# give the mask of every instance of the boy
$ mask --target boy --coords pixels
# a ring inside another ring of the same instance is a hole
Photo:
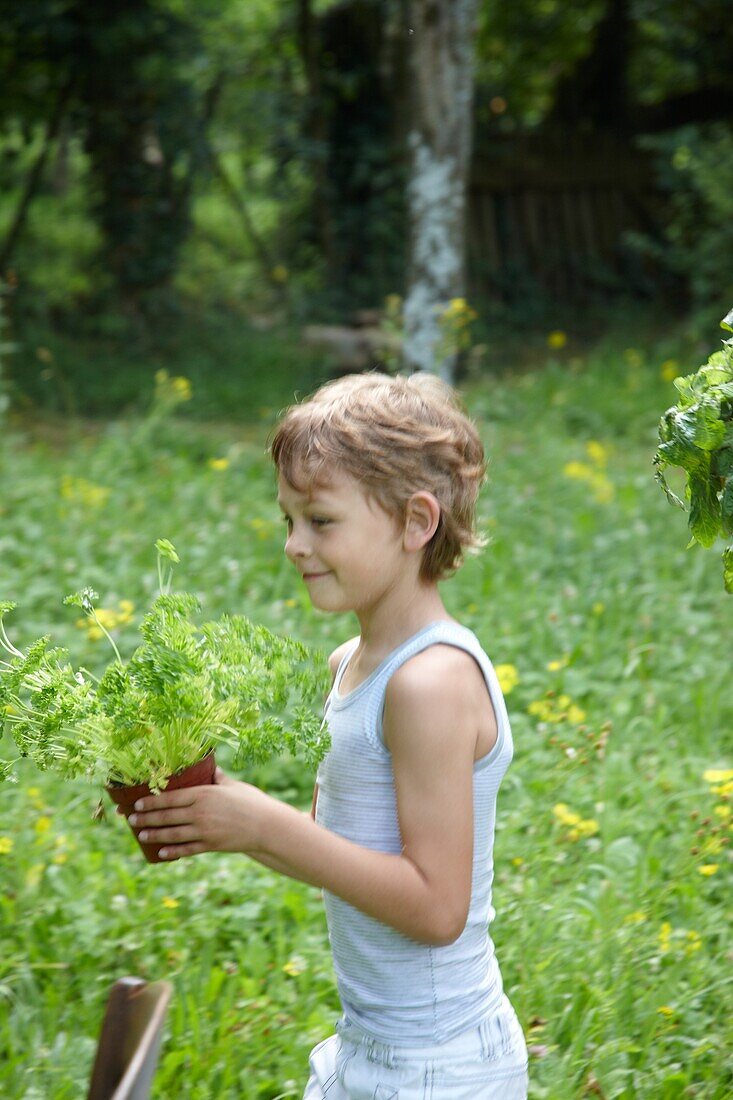
[[[211,850],[241,851],[280,872],[323,889],[343,1017],[334,1036],[314,1048],[304,1100],[494,1100],[521,1100],[527,1096],[526,1049],[517,1019],[505,996],[489,932],[496,794],[513,752],[509,721],[494,670],[475,637],[446,613],[437,585],[478,542],[473,529],[475,504],[485,466],[479,437],[448,388],[428,374],[399,379],[375,374],[343,378],[287,412],[272,438],[272,456],[279,475],[279,500],[287,525],[286,554],[301,575],[315,607],[332,612],[354,611],[360,633],[332,653],[333,686],[325,707],[333,744],[319,771],[313,818],[218,772],[216,786],[159,795],[138,803],[136,825],[146,825],[145,841],[162,844],[161,856],[170,860]]]

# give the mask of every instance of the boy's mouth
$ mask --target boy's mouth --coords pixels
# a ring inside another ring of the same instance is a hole
[[[304,572],[301,577],[306,581],[317,579],[328,575],[328,571],[324,571],[320,572]]]

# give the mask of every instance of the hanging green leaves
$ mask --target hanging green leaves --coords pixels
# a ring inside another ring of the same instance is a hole
[[[696,373],[675,379],[674,383],[679,395],[678,403],[663,414],[659,427],[660,443],[655,455],[656,476],[671,503],[688,509],[692,542],[710,548],[720,536],[733,536],[733,339],[724,341],[722,350],[714,353]],[[680,500],[667,484],[663,471],[670,466],[682,467],[686,475],[685,501]],[[724,583],[727,591],[733,594],[733,543],[723,553]],[[720,322],[723,328],[733,332],[733,310]]]

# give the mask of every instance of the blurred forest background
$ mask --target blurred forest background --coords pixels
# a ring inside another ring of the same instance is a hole
[[[447,115],[462,101],[466,231],[440,313],[439,335],[458,357],[458,381],[491,457],[477,520],[490,545],[445,586],[446,607],[480,637],[500,672],[514,731],[515,757],[499,800],[493,935],[506,988],[529,1040],[531,1100],[729,1100],[733,1095],[730,912],[733,824],[731,609],[718,552],[685,547],[690,534],[653,479],[659,415],[680,396],[672,385],[720,346],[719,321],[733,305],[733,19],[724,0],[476,0],[476,34],[437,43],[430,15],[471,11],[473,0],[0,0],[0,600],[18,601],[8,628],[21,650],[48,633],[76,665],[101,676],[112,650],[62,598],[88,584],[100,592],[99,614],[126,658],[157,585],[152,545],[165,536],[181,551],[175,586],[199,595],[207,618],[234,612],[328,652],[355,631],[351,618],[318,614],[286,559],[265,438],[280,408],[336,371],[398,363],[415,284],[414,157],[419,105]],[[295,1100],[303,1094],[309,1048],[331,1033],[339,1010],[319,892],[234,855],[144,866],[123,820],[98,814],[99,789],[22,761],[0,794],[0,1095],[8,1100],[75,1100],[85,1094],[109,984],[124,973],[171,980],[175,989],[152,1096],[185,1100]],[[280,760],[242,776],[307,811],[314,778],[299,762]],[[475,60],[474,96],[462,99],[471,44]],[[18,756],[6,729],[0,759]],[[683,496],[685,479],[673,469],[669,485]]]
[[[245,402],[261,401],[259,381],[286,373],[289,390],[310,379],[323,352],[299,347],[303,325],[371,323],[389,295],[405,294],[408,235],[405,197],[412,104],[410,4],[405,0],[125,0],[27,0],[21,5],[2,0],[0,119],[0,269],[14,355],[5,361],[2,384],[14,405],[96,415],[139,404],[141,390],[149,398],[150,365],[170,362],[210,394],[196,405],[199,416],[232,405],[232,384]],[[544,340],[548,330],[568,329],[585,340],[645,308],[659,330],[690,315],[710,337],[733,298],[733,26],[724,0],[513,0],[481,0],[474,44],[476,63],[472,153],[468,183],[467,299],[478,313],[476,370],[488,372],[514,354]]]

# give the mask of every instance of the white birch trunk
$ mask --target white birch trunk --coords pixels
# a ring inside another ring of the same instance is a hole
[[[411,157],[408,203],[410,222],[410,249],[407,293],[404,308],[404,360],[409,370],[431,370],[451,381],[454,375],[455,353],[445,354],[439,317],[452,298],[464,297],[465,273],[465,219],[467,180],[470,162],[474,71],[473,42],[478,0],[410,0],[409,13],[413,105],[408,139]]]

